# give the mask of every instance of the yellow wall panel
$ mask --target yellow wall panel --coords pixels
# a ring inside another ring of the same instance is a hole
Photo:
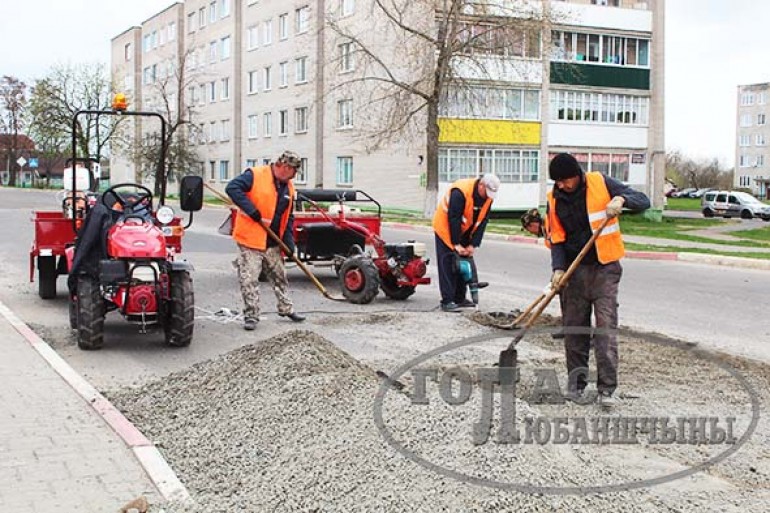
[[[497,120],[459,119],[442,118],[438,121],[440,130],[439,142],[446,143],[502,144],[531,145],[539,145],[541,140],[541,122],[529,122]]]

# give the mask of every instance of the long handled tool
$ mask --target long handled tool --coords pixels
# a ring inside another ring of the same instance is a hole
[[[546,293],[542,294],[529,306],[527,310],[514,321],[514,325],[524,319],[529,312],[534,311],[527,319],[519,332],[510,343],[507,348],[500,353],[499,364],[500,368],[512,368],[516,366],[517,362],[517,351],[515,347],[523,338],[527,332],[559,291],[568,281],[574,273],[601,233],[611,219],[607,217],[592,235],[560,280],[559,287],[553,287]]]
[[[313,274],[296,256],[281,239],[267,224],[260,220],[258,223],[266,232],[271,239],[275,241],[284,253],[291,258],[319,290],[323,296],[330,300],[337,301],[347,302],[346,298],[340,298],[332,296],[324,286]],[[235,208],[235,205],[230,198],[222,194],[218,191],[207,184],[203,185],[210,190],[220,199],[230,206]]]

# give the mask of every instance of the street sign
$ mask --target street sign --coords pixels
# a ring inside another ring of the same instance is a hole
[[[18,157],[20,158],[16,160],[16,162],[20,167],[24,167],[24,166],[27,162],[27,160],[23,157]]]
[[[30,157],[29,162],[29,167],[32,169],[37,169],[38,167],[38,158],[36,158]]]

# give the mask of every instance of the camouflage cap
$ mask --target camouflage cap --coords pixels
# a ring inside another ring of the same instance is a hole
[[[283,152],[277,161],[280,164],[285,164],[292,167],[297,168],[301,167],[301,159],[298,154],[292,151],[287,150]]]
[[[542,224],[543,220],[539,211],[537,208],[532,208],[524,213],[521,217],[522,227],[526,227],[529,224],[535,222]]]

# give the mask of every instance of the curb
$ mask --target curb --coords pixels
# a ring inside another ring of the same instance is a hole
[[[84,378],[80,375],[54,350],[8,308],[4,303],[0,302],[0,313],[65,382],[110,426],[132,452],[165,500],[170,502],[190,500],[190,494],[155,446],[146,438],[136,426],[132,423]]]
[[[688,252],[663,252],[641,251],[626,251],[625,258],[646,260],[675,261],[760,270],[770,270],[770,260],[766,260]],[[517,235],[508,235],[493,233],[487,233],[483,236],[488,239],[521,244],[537,245],[545,248],[543,239]],[[421,225],[413,225],[406,223],[383,222],[382,226],[394,229],[424,232],[433,232],[432,227]]]

